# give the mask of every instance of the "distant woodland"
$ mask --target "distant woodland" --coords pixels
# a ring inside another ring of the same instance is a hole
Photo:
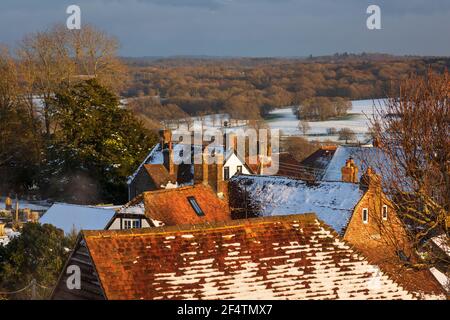
[[[230,113],[234,118],[253,119],[261,119],[272,109],[284,106],[304,104],[304,108],[298,110],[298,114],[309,120],[320,120],[345,114],[349,100],[378,98],[390,95],[398,90],[398,83],[412,74],[423,75],[429,68],[441,72],[450,66],[450,58],[397,57],[379,54],[338,54],[326,57],[298,59],[252,58],[215,59],[211,58],[131,59],[124,59],[129,68],[130,82],[121,94],[126,97],[135,97],[129,105],[146,123],[156,125],[160,119],[175,119],[191,115],[198,116],[213,113]]]

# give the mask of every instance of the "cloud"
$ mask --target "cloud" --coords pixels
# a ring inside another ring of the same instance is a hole
[[[298,56],[326,54],[345,51],[353,52],[376,51],[395,53],[450,55],[450,43],[446,37],[450,28],[450,0],[421,1],[415,0],[209,0],[0,0],[0,42],[13,44],[22,38],[24,34],[43,29],[56,23],[64,23],[67,16],[65,10],[68,5],[76,3],[82,7],[82,23],[91,23],[118,37],[122,44],[121,55],[167,55],[186,54],[271,56]],[[382,30],[369,32],[365,26],[366,9],[369,4],[378,4],[382,11]]]

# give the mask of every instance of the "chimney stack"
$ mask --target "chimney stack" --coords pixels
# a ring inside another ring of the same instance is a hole
[[[163,129],[159,131],[160,139],[161,149],[164,150],[168,144],[172,141],[172,134],[171,130],[167,129]]]
[[[216,182],[215,180],[216,188],[216,193],[219,195],[223,195],[224,191],[224,187],[223,189],[224,184],[223,173],[224,156],[221,152],[216,152],[215,156],[216,164],[215,162],[216,170]]]
[[[205,148],[202,159],[202,182],[204,185],[208,185],[209,184],[208,179],[208,173],[209,169],[208,160],[209,153],[208,155],[208,150],[209,149]]]
[[[361,177],[360,182],[360,189],[365,191],[370,190],[381,190],[381,176],[377,175],[373,168],[369,167],[366,171]]]
[[[163,157],[164,165],[171,176],[175,175],[174,155],[173,147],[171,142],[172,141],[168,142],[167,147],[166,149],[163,149]]]
[[[345,182],[354,183],[358,183],[358,168],[355,163],[353,159],[353,158],[350,157],[346,162],[345,166],[341,168],[342,177],[342,181]]]

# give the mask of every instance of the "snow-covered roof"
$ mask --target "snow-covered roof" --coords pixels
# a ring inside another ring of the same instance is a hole
[[[127,183],[131,184],[142,167],[147,164],[164,164],[164,158],[163,151],[159,143],[153,147],[153,148],[143,162],[139,166],[133,174],[128,178]],[[203,152],[204,146],[200,145],[192,144],[188,145],[181,143],[173,143],[173,154],[175,163],[181,162],[180,152],[186,148],[190,146],[194,154]],[[229,149],[225,152],[225,148],[221,145],[216,145],[214,146],[209,146],[209,151],[212,153],[223,154],[225,160],[229,158],[233,153],[233,149]]]
[[[360,178],[362,174],[366,171],[368,166],[372,166],[376,170],[382,164],[387,162],[386,156],[384,154],[379,148],[369,147],[359,147],[339,146],[333,156],[333,157],[328,165],[322,178],[323,181],[341,181],[342,176],[341,171],[342,167],[344,167],[347,159],[353,158],[358,169],[358,177]]]
[[[125,214],[130,214],[145,215],[145,207],[143,199],[141,202],[125,205],[118,211],[118,213]]]
[[[50,224],[62,230],[67,234],[71,233],[74,229],[78,232],[82,230],[103,230],[108,223],[115,214],[115,210],[111,209],[104,209],[99,207],[75,205],[72,204],[56,203],[40,218],[39,222],[42,224]]]
[[[435,278],[445,290],[449,293],[450,293],[450,278],[445,274],[434,267],[430,268],[430,271]]]
[[[441,234],[441,235],[431,238],[431,241],[438,247],[449,257],[450,257],[450,240],[447,236],[446,234]]]
[[[415,298],[382,271],[340,239],[312,215],[288,216],[237,220],[216,224],[194,225],[142,229],[137,232],[132,230],[122,231],[83,231],[83,237],[97,272],[102,291],[107,299],[199,299],[203,300],[254,299],[411,299]],[[68,294],[57,289],[54,298],[58,300],[58,294]]]
[[[333,228],[339,233],[343,233],[350,219],[354,209],[364,193],[357,184],[340,182],[322,182],[312,185],[303,181],[276,176],[264,176],[240,175],[234,177],[230,180],[234,188],[239,188],[233,192],[241,192],[246,193],[248,197],[249,205],[256,209],[259,215],[264,216],[286,215],[291,214],[315,213],[317,217]]]

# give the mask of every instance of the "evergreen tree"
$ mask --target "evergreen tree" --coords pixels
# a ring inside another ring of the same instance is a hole
[[[21,235],[15,238],[6,247],[0,246],[0,291],[4,291],[9,292],[21,289],[29,285],[33,279],[40,285],[36,289],[37,298],[48,298],[52,288],[53,288],[68,256],[70,251],[75,243],[74,239],[66,237],[62,231],[48,224],[42,225],[35,223],[29,223],[24,225],[21,231]],[[9,297],[9,299],[27,299],[31,298],[31,288]]]
[[[46,169],[43,173],[43,182],[48,196],[76,203],[83,203],[104,202],[121,203],[127,199],[126,184],[126,179],[139,164],[157,140],[156,135],[144,129],[130,112],[120,107],[118,98],[94,79],[81,82],[80,83],[55,95],[52,104],[54,123],[57,124],[47,149],[48,156]]]

